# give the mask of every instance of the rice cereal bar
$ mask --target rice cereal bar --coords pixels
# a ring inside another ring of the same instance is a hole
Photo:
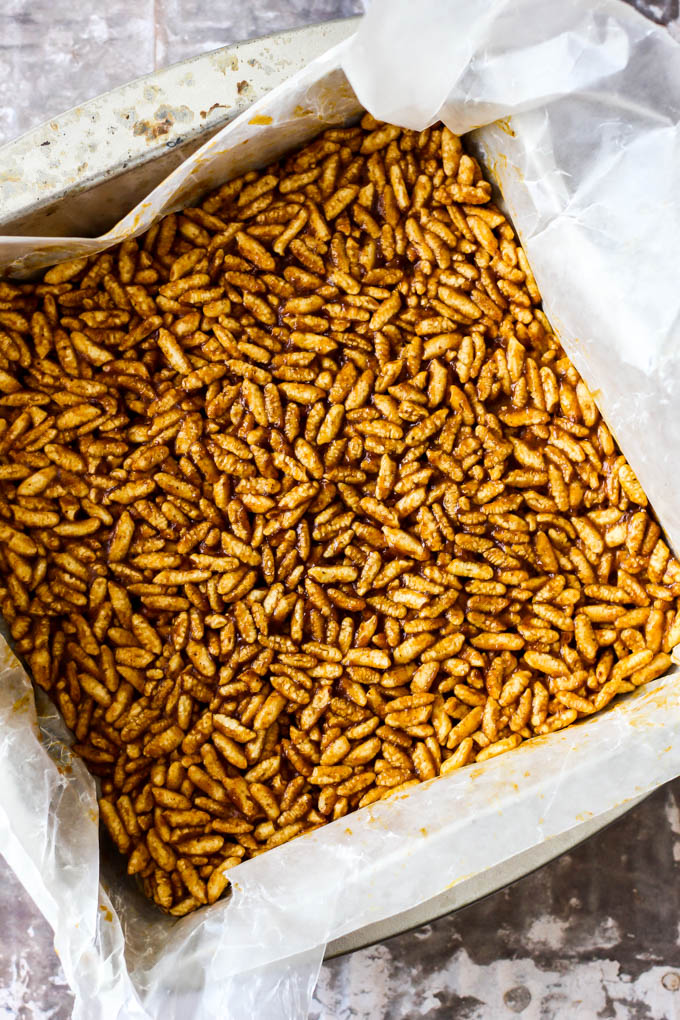
[[[36,683],[50,693],[75,737],[74,749],[101,783],[101,819],[150,898],[180,916],[226,892],[225,868],[398,791],[563,728],[665,672],[680,634],[680,572],[639,484],[547,321],[528,261],[478,165],[441,124],[419,134],[365,117],[359,126],[330,129],[282,162],[228,182],[200,205],[166,217],[136,241],[49,269],[38,283],[0,282],[0,609]]]

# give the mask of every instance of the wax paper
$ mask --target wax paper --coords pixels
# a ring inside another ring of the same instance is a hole
[[[96,251],[147,227],[160,213],[183,206],[212,186],[249,167],[260,166],[332,123],[345,122],[365,106],[377,117],[420,129],[441,117],[455,131],[465,132],[497,182],[530,258],[549,315],[654,504],[675,549],[680,548],[680,411],[680,289],[676,281],[675,239],[680,235],[680,50],[665,32],[615,0],[572,0],[567,4],[526,0],[375,0],[355,37],[323,56],[233,122],[178,169],[106,236],[98,239],[0,238],[0,265],[22,273],[81,252]],[[54,928],[56,949],[76,995],[76,1018],[276,1020],[305,1017],[327,941],[423,902],[436,894],[680,774],[680,686],[673,672],[586,721],[343,818],[233,869],[230,898],[178,921],[164,916],[146,902],[110,851],[100,855],[94,782],[68,748],[68,736],[53,706],[40,694],[36,705],[27,675],[4,645],[0,652],[0,848]]]

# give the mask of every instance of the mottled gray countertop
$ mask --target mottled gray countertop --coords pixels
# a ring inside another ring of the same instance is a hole
[[[499,893],[426,926],[328,963],[323,967],[311,1017],[315,1020],[411,1020],[484,1020],[521,1015],[528,1020],[668,1020],[680,1017],[680,780],[661,789],[598,836]],[[228,43],[290,27],[358,13],[360,0],[131,0],[0,0],[0,144],[76,103],[151,70]],[[0,857],[0,1020],[63,1020],[71,1015],[71,999],[52,946],[51,930]],[[637,0],[637,7],[678,34],[678,0]]]

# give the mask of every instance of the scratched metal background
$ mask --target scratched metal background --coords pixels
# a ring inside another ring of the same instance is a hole
[[[311,1020],[491,1020],[519,1015],[528,1020],[680,1020],[680,780],[661,789],[605,831],[564,856],[499,893],[429,925],[323,965]],[[125,0],[0,0],[0,145],[67,108],[147,72],[242,39],[361,12],[359,0]],[[51,931],[0,857],[0,1020],[67,1020],[72,1002],[52,948]],[[636,0],[636,7],[680,37],[679,0]]]

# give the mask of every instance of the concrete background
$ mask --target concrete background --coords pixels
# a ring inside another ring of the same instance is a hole
[[[661,789],[605,831],[558,860],[491,897],[423,927],[323,966],[311,1020],[492,1020],[520,1015],[526,1020],[673,1020],[680,1017],[680,780]],[[231,42],[313,22],[360,13],[359,0],[99,0],[0,0],[0,144],[64,109],[146,72]],[[51,930],[0,857],[0,1020],[65,1020],[71,1014],[71,998],[52,946]],[[677,0],[637,0],[636,7],[680,36]]]

